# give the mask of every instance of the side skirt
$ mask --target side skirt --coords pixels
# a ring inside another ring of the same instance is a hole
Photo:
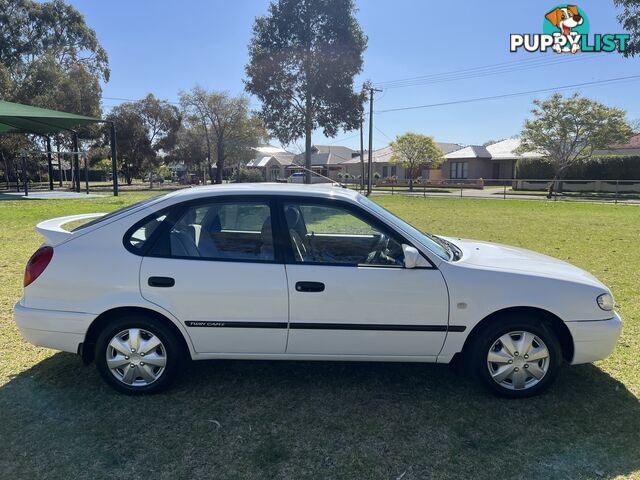
[[[250,360],[259,360],[308,361],[350,361],[373,362],[412,362],[433,363],[437,363],[437,356],[378,356],[356,355],[320,355],[298,354],[267,354],[233,353],[197,353],[192,356],[193,360],[212,360],[217,359]]]

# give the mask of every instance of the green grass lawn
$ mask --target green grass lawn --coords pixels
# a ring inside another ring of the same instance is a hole
[[[565,368],[549,394],[523,401],[498,400],[446,366],[407,364],[218,361],[194,363],[172,389],[163,395],[135,398],[118,395],[103,383],[93,366],[84,368],[76,357],[24,344],[11,318],[11,308],[21,294],[22,272],[28,258],[41,242],[32,227],[41,219],[77,213],[112,210],[150,195],[142,192],[102,200],[0,201],[0,478],[140,478],[291,479],[564,478],[569,479],[640,478],[640,305],[637,294],[640,280],[640,207],[540,201],[383,197],[374,199],[420,228],[442,234],[514,244],[558,257],[591,271],[613,289],[625,322],[623,337],[611,358],[593,365]]]

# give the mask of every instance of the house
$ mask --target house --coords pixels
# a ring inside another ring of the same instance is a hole
[[[610,155],[633,156],[640,156],[640,134],[634,134],[629,140],[626,144],[611,145],[608,149],[598,150],[594,150],[593,155]]]
[[[246,167],[260,171],[265,181],[276,181],[286,179],[290,174],[289,168],[292,164],[294,160],[294,155],[281,148],[268,145],[264,145],[252,148],[256,153],[255,158],[248,162]]]
[[[337,181],[340,178],[338,174],[343,172],[342,165],[346,162],[351,160],[356,153],[352,149],[342,146],[324,145],[314,145],[311,151],[311,170],[321,175]],[[295,155],[292,166],[291,164],[290,170],[295,171],[302,171],[305,164],[305,153]]]
[[[391,163],[391,158],[393,154],[393,150],[390,145],[385,147],[372,151],[372,167],[374,178],[376,175],[381,179],[392,179],[400,181],[408,180],[408,171],[403,166]],[[343,172],[347,174],[352,178],[359,178],[362,172],[362,168],[360,160],[360,156],[356,154],[353,159],[347,161],[342,164]],[[440,168],[432,169],[424,167],[413,173],[415,177],[421,177],[426,179],[435,180],[440,179]],[[458,143],[436,142],[439,148],[446,154],[464,147]],[[368,164],[368,152],[365,151],[364,156],[365,172]]]
[[[442,165],[442,178],[449,180],[474,179],[513,179],[515,175],[515,163],[521,159],[536,159],[543,158],[543,154],[536,152],[528,152],[521,154],[515,152],[522,142],[517,138],[511,138],[484,146],[472,145],[452,152],[445,155],[445,161]]]

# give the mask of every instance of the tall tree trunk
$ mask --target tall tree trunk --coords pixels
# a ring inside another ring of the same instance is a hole
[[[217,145],[217,159],[216,166],[215,183],[220,184],[222,183],[222,177],[224,165],[224,136],[221,135],[218,140]]]
[[[547,194],[547,198],[552,198],[554,194],[562,194],[562,180],[564,176],[566,169],[561,167],[555,174],[551,183]]]
[[[211,143],[207,126],[205,121],[203,119],[203,128],[204,130],[207,149],[207,171],[208,169],[210,183],[212,184],[214,183],[214,179],[212,165],[211,147]],[[203,184],[206,184],[206,180],[203,173]]]
[[[410,192],[413,192],[413,169],[414,171],[413,167],[409,167],[408,169],[409,173],[409,186]]]

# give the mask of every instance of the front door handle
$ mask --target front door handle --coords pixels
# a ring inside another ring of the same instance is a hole
[[[318,282],[306,281],[296,282],[295,287],[296,291],[301,292],[321,292],[325,290],[325,286],[324,283]]]
[[[152,287],[163,287],[165,288],[172,287],[176,284],[174,278],[157,276],[153,276],[148,278],[148,285]]]

